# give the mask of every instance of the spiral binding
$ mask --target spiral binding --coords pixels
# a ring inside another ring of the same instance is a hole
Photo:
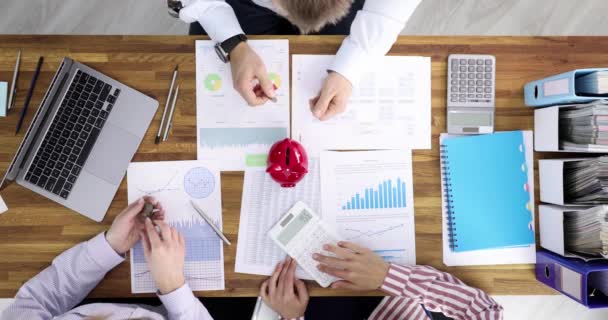
[[[447,146],[441,143],[440,148],[440,161],[442,169],[443,174],[442,179],[442,186],[445,191],[445,206],[447,217],[447,230],[448,234],[447,236],[450,248],[453,252],[458,246],[458,243],[456,231],[456,224],[454,215],[454,211],[453,200],[451,195],[452,189],[451,176],[449,168],[449,161],[446,149],[447,149]]]

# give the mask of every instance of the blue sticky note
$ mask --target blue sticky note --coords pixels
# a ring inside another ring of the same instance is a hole
[[[7,98],[8,86],[7,82],[0,82],[0,117],[4,117],[6,116],[7,102]]]

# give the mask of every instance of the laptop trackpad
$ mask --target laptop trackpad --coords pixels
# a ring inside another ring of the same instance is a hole
[[[140,139],[134,135],[108,122],[104,127],[96,142],[94,147],[89,156],[85,165],[84,170],[114,185],[119,185],[131,160],[139,145]]]

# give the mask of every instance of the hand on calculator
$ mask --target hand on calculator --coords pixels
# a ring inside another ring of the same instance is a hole
[[[380,288],[389,270],[389,264],[371,250],[352,243],[344,241],[340,241],[337,246],[327,244],[323,246],[323,249],[336,255],[336,257],[331,257],[316,253],[313,255],[313,259],[319,262],[318,269],[323,272],[335,277],[343,279],[344,280],[335,281],[330,288],[338,289],[359,290],[357,291],[372,290]]]

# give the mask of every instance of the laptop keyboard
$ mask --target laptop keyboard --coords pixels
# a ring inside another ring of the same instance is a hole
[[[63,199],[67,199],[111,111],[120,93],[120,88],[113,89],[112,86],[78,69],[52,123],[24,179],[59,196]]]

